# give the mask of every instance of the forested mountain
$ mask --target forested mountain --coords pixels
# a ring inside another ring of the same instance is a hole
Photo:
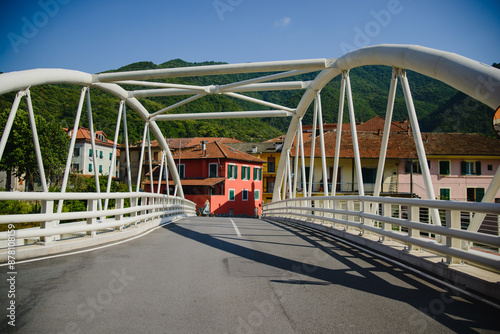
[[[408,71],[408,76],[417,112],[423,131],[477,132],[490,134],[492,110],[448,86],[440,82],[416,73]],[[246,141],[261,141],[278,136],[286,132],[290,119],[285,118],[237,119],[157,122],[166,137],[192,137],[196,136],[225,137],[233,137]],[[386,106],[392,69],[384,66],[369,66],[351,70],[350,75],[353,94],[356,121],[367,120],[377,115],[385,116]],[[72,127],[79,99],[81,87],[73,85],[50,85],[31,88],[35,112],[48,119],[58,120],[63,127]],[[215,112],[227,111],[260,110],[269,109],[264,106],[220,95],[207,95],[207,96],[172,110],[173,113]],[[116,118],[119,104],[118,99],[97,89],[91,89],[93,117],[96,129],[103,130],[111,139],[114,135]],[[322,89],[321,94],[324,122],[335,123],[337,119],[340,84],[339,76]],[[253,78],[261,73],[179,78],[156,81],[194,85],[218,85]],[[271,91],[247,93],[247,95],[259,98],[295,109],[304,91]],[[108,72],[222,64],[217,62],[189,63],[176,58],[159,65],[149,62],[134,63]],[[140,100],[146,108],[151,113],[184,99],[189,96],[155,97]],[[131,142],[140,141],[144,125],[137,115],[129,109],[128,116],[129,134]],[[407,116],[407,110],[401,90],[398,86],[394,115],[394,120],[401,120]],[[15,93],[0,95],[0,111],[9,112]],[[282,80],[313,80],[317,73],[310,73],[294,78],[288,78]],[[312,124],[312,104],[304,118],[304,124]],[[85,107],[80,126],[89,126]],[[127,90],[141,89],[145,87],[124,86]],[[344,122],[348,121],[347,103],[344,113]],[[27,109],[24,103],[20,107]]]

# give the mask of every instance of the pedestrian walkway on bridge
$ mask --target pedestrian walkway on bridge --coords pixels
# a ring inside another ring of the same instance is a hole
[[[16,328],[9,327],[5,317],[0,326],[0,332],[14,329],[18,333],[339,333],[355,333],[492,332],[500,330],[499,309],[418,274],[347,242],[335,240],[324,234],[295,225],[257,219],[198,217],[184,219],[154,229],[140,237],[108,247],[66,256],[57,256],[42,260],[17,263],[16,301],[17,309]],[[7,291],[7,281],[1,280],[0,291]]]

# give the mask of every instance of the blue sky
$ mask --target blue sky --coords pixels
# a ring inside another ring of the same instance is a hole
[[[339,57],[349,48],[390,43],[420,45],[456,53],[489,64],[500,61],[500,1],[450,0],[351,0],[347,1],[327,0],[148,0],[137,1],[122,0],[7,0],[0,3],[0,71],[6,72],[37,68],[65,68],[94,73],[117,68],[138,61],[152,61],[157,64],[176,58],[194,62],[212,60],[233,63],[278,60]]]

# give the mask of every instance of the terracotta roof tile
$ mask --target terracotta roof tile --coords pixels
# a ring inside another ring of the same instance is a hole
[[[194,148],[185,150],[181,150],[180,156],[181,160],[184,159],[205,159],[224,158],[228,159],[256,162],[266,162],[263,160],[255,157],[251,155],[237,150],[233,148],[218,142],[207,143],[205,152],[202,150],[201,145],[197,146]],[[173,159],[179,159],[179,154],[178,152],[173,155]]]
[[[449,133],[422,133],[422,137],[427,156],[438,155],[479,155],[500,156],[500,140],[477,134]],[[417,158],[416,148],[413,135],[402,132],[390,132],[387,154],[387,158]],[[382,142],[382,135],[376,132],[360,132],[357,133],[360,154],[361,158],[378,158],[380,153],[380,149]],[[341,138],[340,158],[354,158],[354,152],[351,131],[343,131]],[[325,134],[325,153],[327,157],[334,157],[335,151],[336,132],[329,132]],[[316,138],[314,157],[321,157],[320,142],[319,138]],[[304,144],[305,156],[311,156],[311,142]],[[291,152],[295,157],[295,148]]]

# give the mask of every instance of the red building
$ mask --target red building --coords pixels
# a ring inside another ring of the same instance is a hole
[[[210,206],[210,213],[218,215],[244,215],[253,216],[261,214],[262,206],[262,166],[265,161],[227,146],[219,142],[206,143],[187,150],[181,150],[179,158],[179,151],[172,156],[176,163],[186,199],[190,200],[196,203],[197,208],[202,209],[208,199]],[[154,170],[154,189],[157,190],[159,167]],[[144,191],[149,191],[151,181],[147,180],[143,184]],[[170,194],[174,194],[173,183],[169,177]],[[165,192],[166,186],[164,179],[161,184],[160,192]]]

